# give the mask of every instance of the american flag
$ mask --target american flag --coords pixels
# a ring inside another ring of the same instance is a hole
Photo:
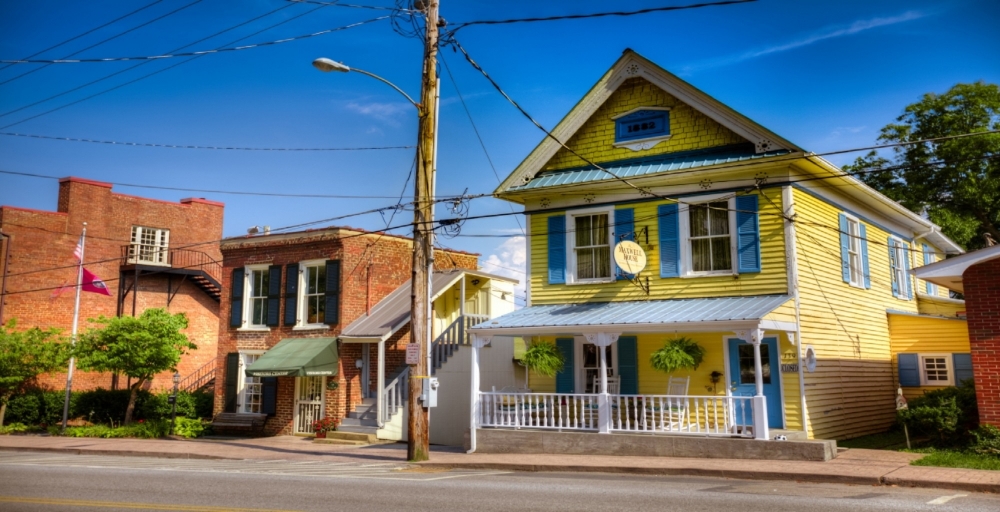
[[[82,262],[83,244],[83,237],[82,234],[75,249],[73,255],[77,260]]]

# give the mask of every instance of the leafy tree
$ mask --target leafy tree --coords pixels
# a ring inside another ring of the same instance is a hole
[[[113,372],[123,374],[133,379],[124,422],[131,423],[138,392],[142,386],[156,374],[165,371],[175,371],[183,352],[197,348],[180,330],[188,327],[188,320],[183,313],[172,315],[164,309],[150,309],[143,312],[141,316],[108,318],[102,316],[93,321],[104,326],[89,331],[81,337],[78,343],[79,364],[81,369],[104,372]]]
[[[858,172],[861,180],[915,212],[925,212],[930,220],[941,226],[945,234],[969,250],[986,246],[985,234],[1000,242],[1000,133],[897,146],[890,160],[873,152],[844,167],[848,172]],[[995,84],[977,82],[956,85],[944,94],[927,93],[921,100],[906,107],[903,114],[882,129],[878,141],[882,143],[902,143],[1000,129],[1000,88]]]
[[[42,330],[36,327],[25,331],[15,331],[16,321],[11,319],[6,326],[0,325],[0,426],[2,426],[8,402],[12,396],[25,390],[34,380],[39,375],[57,370],[63,366],[69,357],[69,344],[64,343],[57,329]]]

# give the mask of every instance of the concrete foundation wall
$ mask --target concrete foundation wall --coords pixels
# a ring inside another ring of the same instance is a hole
[[[611,434],[488,429],[477,429],[477,453],[601,455],[681,457],[738,459],[826,461],[836,457],[836,441],[761,441],[757,440],[680,436]]]

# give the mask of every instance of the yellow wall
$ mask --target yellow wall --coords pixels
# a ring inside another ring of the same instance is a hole
[[[649,156],[747,142],[743,138],[641,78],[632,78],[625,81],[569,140],[566,145],[586,158],[596,162],[603,162]],[[615,121],[612,117],[639,107],[670,107],[670,139],[661,142],[651,149],[636,152],[626,148],[614,148]],[[565,149],[560,149],[542,170],[562,169],[586,165],[585,162]]]
[[[635,231],[648,227],[649,245],[640,240],[647,257],[647,266],[641,275],[649,277],[650,295],[628,280],[596,284],[572,284],[548,285],[548,215],[531,215],[531,276],[530,274],[532,304],[577,303],[592,301],[602,302],[635,300],[787,294],[787,279],[783,227],[783,221],[780,215],[781,189],[763,189],[766,198],[759,199],[762,272],[740,274],[737,279],[732,275],[689,278],[660,278],[659,257],[659,228],[656,208],[667,201],[658,200],[618,206],[622,208],[634,208]]]
[[[906,315],[888,315],[891,338],[891,348],[894,382],[898,383],[897,359],[898,353],[970,353],[970,345],[966,320],[922,317]],[[919,387],[903,387],[904,394],[908,399],[920,396],[926,391],[941,388],[938,386],[923,386]]]

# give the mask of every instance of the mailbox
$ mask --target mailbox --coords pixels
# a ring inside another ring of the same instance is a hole
[[[171,405],[175,404],[177,396],[175,395],[169,395],[167,401],[168,404]]]
[[[433,377],[431,377],[422,379],[423,385],[421,399],[423,406],[428,408],[437,406],[437,399],[439,383],[438,379]]]

